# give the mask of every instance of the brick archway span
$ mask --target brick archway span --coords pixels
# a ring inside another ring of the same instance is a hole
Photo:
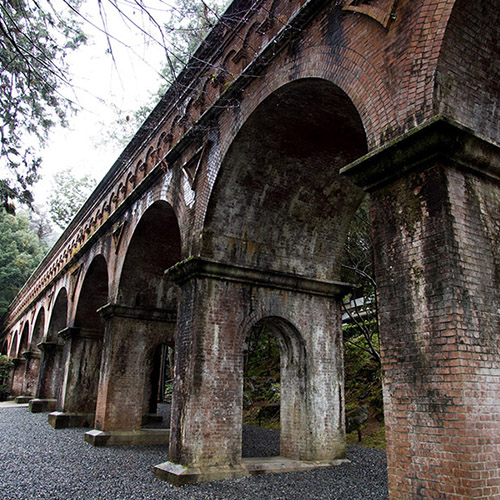
[[[30,324],[28,320],[26,320],[23,326],[21,335],[18,343],[17,352],[17,357],[21,357],[22,355],[23,350],[27,349],[29,344],[30,328]]]
[[[39,310],[35,321],[32,333],[31,345],[33,350],[37,350],[37,346],[42,340],[44,335],[45,329],[45,310],[43,306]]]
[[[500,72],[499,54],[500,48],[499,26],[500,22],[500,3],[496,0],[479,0],[472,2],[465,0],[453,1],[453,9],[445,32],[436,72],[434,92],[435,111],[469,127],[477,133],[500,145],[500,107],[498,103]]]
[[[14,354],[15,356],[15,350],[17,349],[18,337],[18,331],[16,331],[8,338],[7,357],[12,358]]]
[[[50,318],[46,336],[47,341],[52,342],[57,342],[57,333],[67,327],[68,315],[68,296],[66,288],[62,287],[58,292],[50,313]]]
[[[201,254],[205,257],[246,266],[296,273],[322,279],[338,279],[341,251],[348,222],[361,200],[361,191],[338,176],[338,169],[366,152],[366,139],[360,117],[348,96],[339,88],[327,80],[316,78],[304,78],[280,87],[268,96],[244,123],[223,160],[205,217]]]
[[[106,260],[103,255],[99,254],[93,258],[86,270],[80,292],[75,298],[76,306],[74,325],[76,327],[82,327],[99,331],[103,330],[102,322],[97,310],[109,302],[109,287],[108,268]]]
[[[164,271],[180,260],[182,243],[177,217],[171,205],[165,201],[160,200],[151,204],[142,214],[130,235],[119,274],[117,300],[121,304],[133,307],[158,307],[162,308],[175,307],[175,293],[168,279],[164,277]]]

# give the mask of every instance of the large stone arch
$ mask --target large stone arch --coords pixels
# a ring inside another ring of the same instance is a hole
[[[97,311],[109,303],[109,282],[107,262],[103,255],[99,254],[92,259],[85,272],[79,294],[75,297],[76,309],[72,326],[63,331],[64,345],[64,376],[61,390],[57,403],[57,410],[71,415],[71,420],[63,415],[54,416],[51,420],[52,425],[59,427],[67,424],[72,426],[83,425],[92,425],[96,406],[99,376],[102,352],[102,340],[104,336],[104,322]]]
[[[42,340],[44,336],[46,324],[45,326],[45,310],[42,305],[37,313],[33,328],[31,342],[31,350],[38,350],[38,345]]]
[[[156,354],[160,346],[173,341],[177,303],[177,291],[172,281],[164,274],[165,270],[180,261],[182,242],[176,215],[171,205],[165,201],[160,200],[151,204],[142,214],[134,230],[124,254],[119,280],[116,304],[110,304],[101,311],[106,322],[104,347],[99,386],[95,426],[99,431],[136,431],[141,429],[144,415],[156,412],[157,382],[153,376],[158,371]]]
[[[45,339],[40,345],[42,352],[36,397],[40,399],[56,400],[62,388],[63,370],[63,341],[58,333],[65,331],[68,325],[69,305],[68,296],[66,288],[62,287],[58,291],[50,312],[50,316]]]
[[[456,0],[446,28],[437,66],[434,90],[435,113],[442,114],[465,125],[479,134],[499,144],[500,140],[500,108],[498,104],[498,82],[500,78],[500,65],[498,59],[498,31],[500,11],[498,3],[492,0],[480,0],[473,2],[465,0]],[[480,37],[471,26],[481,26]]]
[[[17,396],[24,395],[25,390],[25,386],[27,363],[27,351],[29,343],[30,328],[30,324],[29,320],[25,320],[22,324],[22,326],[19,331],[20,332],[17,338],[17,343],[15,352],[14,367],[12,374],[11,385],[11,390],[12,394]]]
[[[326,79],[308,78],[295,81],[281,87],[261,103],[241,128],[224,158],[213,189],[205,218],[201,255],[219,261],[229,261],[236,264],[290,272],[321,279],[338,279],[343,240],[350,219],[362,197],[362,192],[337,174],[341,167],[364,154],[367,149],[365,134],[359,114],[346,94]]]

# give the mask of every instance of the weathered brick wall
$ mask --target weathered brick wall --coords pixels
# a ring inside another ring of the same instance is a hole
[[[381,309],[380,322],[383,349],[384,387],[389,478],[392,498],[500,498],[498,462],[500,458],[500,402],[497,397],[500,389],[500,350],[498,305],[500,301],[499,261],[498,232],[500,205],[500,189],[496,183],[439,164],[425,172],[413,174],[372,194],[375,228],[375,256]]]
[[[499,33],[500,15],[500,3],[496,0],[460,0],[455,3],[447,28],[436,76],[434,103],[435,111],[450,117],[474,130],[485,137],[500,144],[500,107],[498,103],[500,88],[500,65],[499,61],[500,41]]]
[[[306,460],[328,461],[345,455],[343,407],[343,373],[340,318],[340,304],[328,296],[283,289],[271,285],[263,286],[249,279],[228,275],[214,279],[195,272],[183,285],[179,314],[180,319],[176,339],[176,369],[169,460],[193,467],[201,466],[236,465],[241,462],[242,400],[243,382],[243,343],[252,326],[262,319],[281,338],[282,358],[282,442],[281,453],[291,458]],[[222,272],[237,273],[242,270],[231,267]]]

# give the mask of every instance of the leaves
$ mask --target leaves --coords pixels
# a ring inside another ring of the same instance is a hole
[[[72,16],[64,17],[58,12],[50,1],[14,0],[0,3],[0,191],[0,206],[12,213],[14,209],[13,200],[29,205],[34,201],[29,188],[37,181],[41,160],[38,151],[45,141],[48,131],[57,123],[65,124],[67,111],[71,108],[70,102],[60,94],[60,87],[68,83],[66,60],[67,53],[85,42],[85,36]],[[69,5],[78,8],[80,0],[68,0]]]
[[[0,316],[4,314],[19,290],[40,262],[47,248],[35,232],[30,229],[30,223],[27,214],[21,214],[15,217],[0,208]]]
[[[52,220],[62,229],[66,228],[93,190],[96,184],[96,180],[88,175],[85,175],[80,178],[75,177],[70,169],[66,169],[59,172],[54,175],[54,188],[49,197],[49,210]]]

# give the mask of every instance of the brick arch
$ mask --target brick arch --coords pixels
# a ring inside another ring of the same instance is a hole
[[[169,307],[176,297],[174,291],[168,280],[164,278],[163,272],[180,260],[182,241],[177,216],[171,205],[163,200],[152,201],[136,221],[135,227],[130,230],[130,237],[123,253],[124,257],[118,279],[118,302],[127,306],[152,307]]]
[[[103,332],[103,327],[97,310],[109,302],[109,287],[108,266],[105,258],[102,254],[98,254],[89,262],[84,272],[81,286],[79,292],[75,297],[76,309],[75,313],[74,326],[97,330]]]
[[[265,327],[278,343],[280,351],[281,406],[280,411],[280,456],[296,459],[302,459],[307,454],[306,445],[308,436],[303,433],[304,428],[303,423],[307,418],[307,360],[306,345],[298,328],[288,320],[279,316],[263,316],[260,320],[246,324],[244,339],[249,334],[251,329],[260,325]],[[243,364],[239,367],[243,372]]]
[[[68,296],[66,288],[62,287],[58,292],[53,304],[50,314],[50,318],[47,330],[47,340],[53,342],[57,342],[57,333],[67,327],[69,306]]]
[[[500,79],[500,67],[498,63],[498,27],[500,23],[500,12],[498,4],[489,0],[479,0],[472,2],[465,0],[455,0],[440,50],[435,79],[434,92],[435,112],[445,115],[467,126],[496,143],[500,143],[500,106],[498,106],[498,83]],[[471,28],[471,26],[481,26],[480,32]]]
[[[23,351],[28,349],[30,333],[30,324],[29,320],[26,320],[23,325],[21,332],[22,330],[22,332],[18,341],[17,353],[17,357],[21,356]]]
[[[42,341],[44,335],[45,327],[45,310],[43,306],[41,306],[36,316],[32,333],[31,344],[33,350],[37,349],[37,345]]]
[[[339,279],[335,274],[340,265],[341,248],[348,221],[361,200],[361,192],[352,185],[343,181],[338,174],[338,169],[366,152],[366,140],[360,116],[347,95],[339,88],[327,80],[318,78],[303,78],[279,87],[277,91],[268,95],[243,124],[221,163],[205,216],[201,254],[206,257],[248,266],[305,274],[322,279]],[[331,213],[326,215],[327,206]]]
[[[9,358],[15,357],[15,351],[17,350],[18,340],[18,336],[19,334],[17,329],[10,337],[8,343],[8,349],[7,354]]]

